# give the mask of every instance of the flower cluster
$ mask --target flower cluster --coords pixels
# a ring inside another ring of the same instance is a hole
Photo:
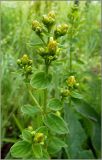
[[[66,24],[61,24],[63,25],[58,25],[55,30],[54,32],[54,36],[56,39],[60,37],[65,35],[66,34],[68,29],[68,25]]]
[[[38,143],[42,145],[44,145],[45,141],[47,137],[46,135],[43,134],[45,133],[39,132],[34,131],[32,126],[29,126],[28,129],[32,135],[33,139],[34,144],[35,143]]]
[[[50,39],[46,47],[42,48],[42,46],[39,50],[39,54],[45,59],[49,62],[49,64],[53,61],[57,59],[57,55],[56,55],[58,50],[58,46],[57,42],[52,38],[54,37],[50,37]]]
[[[39,143],[43,145],[44,143],[45,138],[44,134],[39,132],[40,133],[35,133],[34,140],[34,142]]]
[[[64,97],[70,96],[72,91],[77,88],[78,88],[79,84],[79,82],[78,84],[74,76],[69,76],[66,81],[67,85],[65,89],[61,89],[61,96]]]
[[[73,87],[76,83],[76,80],[74,76],[70,76],[66,81],[69,87]]]
[[[43,28],[41,24],[36,20],[35,19],[32,23],[32,30],[34,30],[37,35],[42,36],[43,30]]]
[[[61,89],[61,96],[62,98],[66,97],[70,95],[70,90],[67,88],[63,89],[65,88]]]
[[[25,53],[22,58],[18,59],[17,62],[18,66],[22,69],[23,73],[26,77],[31,74],[32,74],[32,60],[30,59],[29,58]]]
[[[79,85],[79,83],[77,83],[75,77],[73,76],[69,76],[71,77],[68,77],[67,81],[66,79],[67,84],[69,87],[70,88],[77,88]]]
[[[55,55],[55,54],[57,50],[57,43],[54,39],[53,41],[53,37],[51,37],[49,42],[48,45],[48,53],[51,55]]]
[[[54,11],[52,11],[47,14],[49,15],[43,15],[43,17],[42,21],[44,25],[45,25],[48,30],[50,30],[53,25],[55,22],[55,15]]]
[[[57,53],[59,52],[60,48],[58,48],[58,44],[56,40],[56,39],[62,37],[60,36],[64,36],[67,32],[68,26],[67,24],[63,24],[58,26],[54,29],[52,29],[52,27],[55,23],[55,15],[54,11],[52,11],[47,14],[48,15],[43,15],[42,19],[42,23],[39,22],[35,20],[32,23],[32,28],[35,32],[40,38],[43,42],[44,43],[44,47],[39,48],[38,51],[39,55],[44,59],[46,64],[48,65],[52,63],[51,62],[57,59]],[[48,39],[47,43],[44,39],[44,34],[46,34],[46,29],[43,27],[46,27],[48,31],[49,32],[47,34],[51,33],[52,35],[53,36],[49,38],[50,35],[48,35]]]

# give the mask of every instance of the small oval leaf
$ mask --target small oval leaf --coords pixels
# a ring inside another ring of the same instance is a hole
[[[53,154],[61,150],[62,147],[67,147],[67,145],[64,141],[57,137],[51,137],[51,140],[49,142],[50,146],[49,144],[48,149],[49,153]]]
[[[71,91],[71,97],[78,99],[83,99],[83,96],[82,95],[78,93],[73,91],[72,93]]]
[[[31,145],[28,143],[24,141],[19,141],[13,145],[10,150],[12,156],[18,158],[23,158],[29,155],[31,150]]]
[[[33,153],[36,159],[37,158],[42,158],[43,155],[42,150],[42,146],[39,144],[33,144],[32,147]]]
[[[52,113],[48,114],[44,119],[44,122],[47,127],[54,132],[58,134],[67,134],[68,132],[68,130],[66,122],[60,117],[59,117],[56,115]]]
[[[47,76],[45,72],[37,72],[34,76],[33,78],[32,76],[31,82],[30,82],[33,88],[43,89],[48,87],[50,85],[52,77],[51,74],[47,74]]]
[[[22,106],[21,111],[25,114],[26,114],[30,116],[34,116],[34,114],[35,114],[39,112],[40,112],[39,108],[35,107],[37,106],[32,106],[29,104]]]
[[[25,128],[22,132],[22,136],[23,140],[28,142],[32,142],[32,136],[31,132],[26,129]]]
[[[41,132],[45,135],[49,134],[48,133],[48,128],[46,126],[42,126],[35,130],[36,134],[38,132]]]
[[[55,98],[54,98],[50,100],[49,99],[48,108],[50,108],[51,110],[58,111],[56,110],[61,110],[62,108],[62,104],[60,100]]]

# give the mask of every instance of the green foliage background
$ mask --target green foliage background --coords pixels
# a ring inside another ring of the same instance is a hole
[[[73,3],[69,3],[66,1],[38,1],[34,2],[30,1],[1,1],[1,37],[2,65],[1,89],[2,89],[1,99],[2,103],[1,113],[2,149],[2,151],[4,146],[9,143],[11,145],[16,142],[22,129],[30,125],[30,118],[22,116],[21,110],[21,106],[27,103],[33,104],[29,95],[23,82],[22,76],[20,76],[17,70],[16,60],[24,54],[28,54],[32,59],[34,63],[34,70],[36,70],[35,68],[41,67],[42,60],[40,58],[37,54],[34,44],[41,43],[39,39],[34,33],[31,28],[32,20],[36,19],[41,21],[41,15],[48,13],[48,11],[53,10],[57,13],[56,23],[70,23],[69,15],[71,11],[71,7]],[[74,50],[72,58],[73,60],[72,67],[73,65],[73,72],[77,77],[80,84],[80,92],[88,104],[85,105],[81,104],[81,109],[77,108],[77,102],[73,103],[72,108],[68,107],[66,103],[64,107],[65,113],[65,119],[69,126],[70,132],[70,136],[66,137],[66,141],[69,147],[65,155],[64,153],[63,158],[72,158],[76,159],[85,158],[89,159],[100,158],[101,150],[100,142],[101,140],[101,130],[100,126],[101,110],[101,65],[100,63],[101,59],[100,52],[101,44],[100,40],[101,26],[101,11],[100,2],[92,2],[80,1],[79,10],[79,17],[74,27],[74,31],[76,35],[72,43]],[[64,80],[68,75],[69,67],[69,55],[70,35],[66,35],[66,38],[59,40],[63,43],[62,49],[62,53],[60,56],[60,60],[52,65],[56,68],[53,72],[54,80],[53,78],[54,83],[52,87],[56,89]],[[5,158],[12,158],[9,153],[9,149],[7,149],[6,153],[3,153]],[[36,98],[40,100],[42,93],[39,97],[39,92],[36,92]],[[57,97],[59,93],[58,89],[55,95]],[[32,122],[36,129],[36,123],[38,122]],[[93,110],[88,109],[89,104]],[[59,158],[60,153],[56,158]],[[55,93],[51,93],[53,97],[54,94]],[[93,113],[95,110],[95,114]]]

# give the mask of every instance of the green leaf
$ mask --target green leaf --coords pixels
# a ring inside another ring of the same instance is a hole
[[[89,136],[92,143],[92,145],[96,153],[98,158],[100,157],[101,153],[101,124],[98,122],[94,122],[94,124],[92,120],[91,122],[90,120],[83,117],[83,126],[88,136],[88,138]]]
[[[29,155],[31,151],[31,145],[28,143],[24,141],[19,141],[13,145],[10,150],[12,156],[18,158],[23,158]]]
[[[34,131],[36,132],[40,132],[45,134],[43,135],[47,135],[48,133],[48,128],[46,126],[43,126],[39,127],[39,128]]]
[[[32,141],[32,136],[31,132],[26,129],[24,129],[22,133],[22,136],[23,140],[31,143]]]
[[[56,133],[59,134],[68,134],[68,129],[67,125],[64,120],[60,117],[59,117],[56,115],[52,113],[48,114],[44,119],[44,122],[47,127],[51,129],[49,130],[51,130]]]
[[[65,104],[64,107],[64,111],[65,119],[68,124],[69,128],[69,133],[66,137],[66,140],[65,141],[68,146],[67,150],[66,148],[66,152],[67,154],[69,159],[76,159],[80,158],[78,156],[79,151],[82,151],[82,145],[85,141],[87,137],[86,138],[86,134],[83,128],[82,127],[80,122],[77,117],[77,113],[75,111],[73,107],[69,107],[68,104]]]
[[[43,154],[43,157],[42,159],[46,158],[44,159],[51,159],[49,154],[46,148],[45,150],[43,146],[42,150]]]
[[[43,154],[42,150],[42,146],[39,144],[33,144],[32,147],[33,153],[36,159],[37,158],[42,158]]]
[[[74,105],[75,108],[77,112],[81,114],[81,115],[86,117],[87,118],[92,120],[96,122],[96,120],[97,122],[99,118],[97,112],[93,109],[95,108],[93,108],[87,103],[83,100],[81,100],[73,99]]]
[[[29,104],[22,106],[21,111],[25,114],[30,115],[28,116],[33,116],[37,113],[40,112],[39,108],[35,106],[32,106]]]
[[[85,61],[81,59],[77,59],[77,63],[81,64],[85,64]]]
[[[58,111],[56,110],[61,110],[62,109],[62,105],[61,101],[55,98],[54,98],[50,100],[49,99],[48,108],[50,108],[51,110]]]
[[[81,159],[94,159],[94,158],[93,154],[91,150],[85,150],[78,153],[78,158]]]
[[[83,96],[80,94],[74,91],[71,92],[71,97],[79,99],[83,99]]]
[[[55,137],[51,137],[51,140],[49,142],[48,150],[50,154],[53,154],[60,151],[62,147],[67,147],[67,144],[59,138]]]
[[[31,80],[31,82],[30,82],[33,88],[43,89],[48,87],[50,85],[52,77],[51,74],[46,75],[46,73],[44,72],[37,72]]]
[[[97,153],[100,158],[101,152],[101,125],[96,122],[93,126],[93,129],[91,137],[92,143],[94,148],[97,152]]]

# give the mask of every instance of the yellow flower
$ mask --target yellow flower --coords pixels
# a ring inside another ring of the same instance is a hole
[[[51,37],[49,42],[48,45],[48,52],[52,54],[53,55],[56,53],[57,49],[57,43],[54,39],[53,41],[53,37]]]
[[[32,23],[32,29],[35,30],[36,30],[37,27],[41,27],[41,24],[36,20],[35,19]]]
[[[67,83],[69,87],[70,86],[72,87],[76,84],[76,80],[74,76],[71,76],[67,79]]]
[[[23,65],[28,64],[29,60],[28,56],[27,56],[25,53],[21,59],[22,64],[25,64]]]
[[[45,140],[44,134],[39,132],[40,133],[36,133],[34,139],[35,142],[42,144],[44,144],[44,138]]]
[[[29,58],[27,54],[25,54],[21,57],[23,58],[18,59],[17,62],[17,63],[22,70],[24,76],[25,74],[26,76],[26,77],[31,74],[32,74],[32,63],[33,61]]]
[[[50,11],[48,14],[48,18],[49,17],[55,18],[55,12],[54,11]]]
[[[47,14],[49,15],[43,15],[43,17],[42,22],[43,22],[45,26],[49,28],[49,26],[52,26],[54,24],[55,20],[55,15],[54,11],[52,11]]]
[[[70,95],[70,91],[67,89],[62,89],[61,92],[62,97],[66,97]]]
[[[63,25],[58,25],[55,30],[54,32],[55,38],[57,38],[61,36],[63,36],[67,33],[68,27],[68,25],[66,24],[61,24]]]
[[[35,31],[37,35],[42,35],[43,30],[42,26],[39,22],[35,20],[35,21],[32,22],[32,30],[34,30]]]

